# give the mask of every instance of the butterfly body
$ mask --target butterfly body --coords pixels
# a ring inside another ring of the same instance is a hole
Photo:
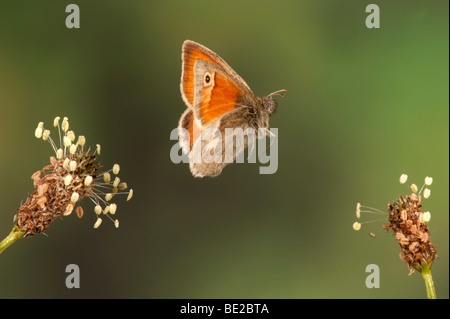
[[[183,43],[182,56],[181,94],[188,108],[182,115],[179,122],[179,138],[183,151],[190,156],[190,168],[194,177],[217,176],[230,161],[225,160],[225,152],[231,152],[233,160],[248,146],[249,138],[247,137],[241,142],[237,141],[231,145],[225,143],[228,132],[227,128],[234,129],[239,128],[243,130],[252,129],[256,132],[256,137],[261,138],[266,136],[269,128],[269,118],[276,110],[277,104],[272,95],[282,95],[278,91],[262,99],[255,96],[247,84],[225,61],[212,51],[197,43],[188,40]],[[202,158],[198,161],[194,161],[194,154],[193,150],[197,147],[202,154],[210,150],[204,147],[210,147],[214,145],[215,160],[211,162]],[[205,140],[199,138],[208,129],[214,129],[220,133],[221,139],[218,138],[217,134]]]

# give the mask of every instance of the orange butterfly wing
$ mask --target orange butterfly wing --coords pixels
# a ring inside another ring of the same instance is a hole
[[[241,102],[243,94],[242,90],[219,66],[207,61],[199,60],[195,62],[194,73],[195,91],[193,109],[195,118],[199,120],[202,127],[206,126],[224,114],[238,107],[242,106]]]
[[[188,107],[193,109],[195,118],[201,121],[202,127],[226,113],[242,105],[239,103],[243,96],[254,97],[253,93],[243,79],[219,56],[205,47],[192,41],[187,40],[183,43],[182,56],[183,65],[182,69],[181,88],[181,92],[184,100]],[[211,83],[205,83],[204,75],[207,73],[211,78]]]
[[[182,68],[181,87],[181,91],[183,99],[188,106],[193,108],[195,87],[194,80],[194,65],[197,60],[209,61],[210,62],[215,63],[213,58],[208,50],[202,46],[194,42],[188,40],[183,43],[182,54],[182,60],[183,64]]]

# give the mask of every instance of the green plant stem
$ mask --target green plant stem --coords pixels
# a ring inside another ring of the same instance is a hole
[[[23,237],[24,236],[24,232],[22,232],[16,231],[17,226],[14,226],[12,230],[9,235],[0,242],[0,254],[8,247],[17,240]]]
[[[422,275],[425,282],[426,289],[427,293],[427,298],[430,299],[436,299],[436,294],[434,284],[432,277],[431,270],[424,262],[422,265]]]

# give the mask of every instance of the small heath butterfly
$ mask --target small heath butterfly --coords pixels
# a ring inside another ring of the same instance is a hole
[[[273,95],[285,96],[281,93],[287,90],[281,90],[274,92],[263,98],[255,97],[248,85],[221,57],[204,46],[192,41],[186,40],[182,46],[182,59],[181,94],[187,108],[179,120],[179,141],[184,153],[189,155],[191,172],[195,177],[214,176],[219,175],[227,164],[233,162],[239,154],[243,152],[250,142],[249,134],[239,142],[238,138],[234,139],[233,132],[239,129],[247,133],[252,130],[257,138],[263,138],[272,134],[269,130],[269,118],[277,110],[277,102],[273,99]],[[231,143],[227,142],[227,137],[231,137]],[[210,133],[205,138],[206,131]]]

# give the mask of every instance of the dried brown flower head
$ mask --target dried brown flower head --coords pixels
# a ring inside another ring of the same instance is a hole
[[[392,203],[388,204],[389,215],[388,218],[390,224],[382,226],[386,229],[392,229],[397,240],[402,250],[399,256],[408,266],[411,270],[411,274],[415,269],[422,273],[422,263],[425,263],[429,269],[437,256],[435,246],[431,241],[430,233],[428,229],[429,213],[422,210],[421,200],[421,196],[413,192],[411,195],[399,198]]]
[[[416,184],[411,184],[410,189],[414,192],[406,197],[401,196],[393,202],[388,204],[388,218],[389,224],[383,225],[383,229],[392,229],[393,233],[401,248],[400,258],[406,263],[410,270],[410,275],[416,270],[422,273],[422,269],[425,265],[429,270],[433,262],[437,257],[435,246],[431,241],[431,237],[428,228],[428,223],[431,219],[431,215],[429,211],[424,212],[421,204],[422,198],[428,199],[431,193],[430,189],[423,187],[432,185],[433,178],[427,176],[423,185],[419,191]],[[380,210],[357,203],[356,210],[356,216],[359,220],[361,213],[387,214]],[[406,174],[402,174],[399,180],[401,184],[406,184],[408,177]],[[354,230],[360,230],[363,223],[356,222],[352,225]],[[421,195],[423,189],[423,197]]]
[[[44,123],[40,122],[34,133],[37,138],[49,141],[56,155],[50,157],[50,164],[35,173],[31,176],[34,185],[35,191],[28,196],[27,200],[20,208],[14,218],[15,232],[23,232],[25,237],[43,232],[56,218],[70,215],[74,210],[79,218],[83,217],[84,213],[81,206],[76,207],[84,197],[89,197],[95,204],[94,212],[97,216],[94,228],[98,227],[101,223],[101,214],[108,216],[118,228],[119,221],[111,216],[117,212],[117,205],[110,202],[115,195],[126,194],[129,201],[133,194],[133,190],[122,192],[127,189],[127,184],[121,181],[116,175],[112,180],[111,172],[115,175],[119,174],[120,167],[116,163],[110,171],[101,171],[102,167],[97,158],[101,151],[101,147],[97,144],[95,150],[85,149],[86,138],[80,135],[77,140],[74,132],[69,130],[68,118],[64,118],[61,125],[59,124],[60,118],[56,117],[53,124],[58,128],[60,147],[57,147],[48,130],[44,129]]]

